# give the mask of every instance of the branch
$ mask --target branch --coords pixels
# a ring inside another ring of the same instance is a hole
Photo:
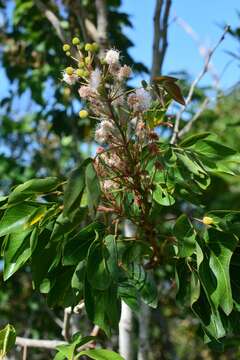
[[[63,322],[62,335],[66,341],[69,341],[71,336],[70,333],[70,320],[72,311],[71,307],[68,307],[64,309],[64,318]]]
[[[185,104],[178,113],[176,117],[173,133],[171,138],[170,143],[173,144],[176,142],[178,135],[181,116],[192,99],[194,91],[196,87],[199,82],[204,76],[208,71],[208,67],[211,59],[214,53],[218,47],[222,42],[224,39],[226,34],[229,30],[229,26],[227,26],[224,30],[223,34],[222,35],[216,44],[209,52],[207,57],[206,58],[203,68],[195,79],[192,83],[187,97],[185,103]]]
[[[163,62],[165,57],[168,44],[167,40],[168,36],[168,22],[170,11],[171,4],[171,0],[166,0],[165,11],[164,9],[163,19],[162,16],[164,5],[164,0],[156,0],[156,4],[153,21],[154,21],[154,29],[153,52],[152,64],[151,75],[151,79],[160,74],[161,75]]]
[[[200,55],[201,55],[205,60],[208,55],[210,49],[203,45],[199,39],[199,37],[190,25],[184,20],[180,17],[177,16],[176,19],[177,24],[190,36],[197,45],[199,50]],[[214,86],[218,89],[219,81],[220,83],[220,78],[214,66],[211,62],[209,62],[208,69],[209,72],[212,76],[214,82]]]
[[[210,99],[209,98],[205,98],[205,99],[201,105],[199,109],[194,116],[193,116],[191,120],[187,122],[187,124],[180,130],[178,134],[178,138],[182,137],[184,135],[191,130],[192,127],[195,121],[199,118],[202,113],[206,108],[210,101]]]
[[[97,19],[97,23],[98,41],[99,43],[101,48],[103,49],[106,47],[107,41],[107,23],[108,25],[107,18],[107,11],[106,4],[105,0],[95,0],[96,11]]]
[[[56,15],[50,10],[47,7],[41,0],[35,0],[35,3],[38,9],[42,12],[52,25],[56,32],[60,40],[64,43],[68,42],[68,38],[65,33],[61,26],[60,22]]]
[[[46,348],[44,349],[55,349],[58,345],[67,344],[67,342],[58,340],[40,340],[32,339],[21,337],[16,337],[16,345],[23,347]]]

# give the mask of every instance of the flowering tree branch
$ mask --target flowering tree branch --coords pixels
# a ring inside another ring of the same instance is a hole
[[[213,55],[217,49],[224,39],[226,34],[229,30],[229,27],[226,27],[223,33],[218,41],[215,45],[209,52],[207,57],[206,58],[203,68],[191,84],[189,92],[185,102],[185,104],[178,113],[176,117],[175,123],[172,136],[170,142],[172,144],[174,144],[178,138],[179,128],[181,117],[183,113],[189,104],[191,102],[194,91],[196,87],[200,81],[208,71],[209,64]]]

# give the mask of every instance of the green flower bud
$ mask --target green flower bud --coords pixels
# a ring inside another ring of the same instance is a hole
[[[83,111],[82,109],[79,113],[79,117],[82,119],[86,118],[86,116],[87,118],[89,114],[88,111],[83,109]]]
[[[81,44],[80,43],[80,41],[78,37],[74,37],[72,40],[72,44],[75,45]]]
[[[86,79],[89,75],[89,71],[88,70],[84,70],[84,77],[86,77]]]
[[[73,75],[74,69],[71,67],[67,67],[65,70],[66,74],[69,75]]]
[[[77,76],[82,77],[86,76],[85,75],[85,70],[81,69],[77,69],[76,72]]]
[[[84,61],[80,60],[82,61],[79,61],[78,66],[80,68],[84,68],[85,66],[85,65]]]
[[[85,50],[88,51],[92,51],[92,44],[88,43],[86,43],[85,46]]]
[[[85,63],[86,65],[90,65],[91,63],[91,57],[89,56],[88,55],[85,59]]]
[[[98,52],[99,50],[99,44],[95,42],[92,44],[92,51],[94,52]]]
[[[64,44],[63,47],[63,51],[66,52],[70,50],[70,45],[68,44]]]
[[[71,54],[68,50],[66,53],[66,56],[71,56]]]

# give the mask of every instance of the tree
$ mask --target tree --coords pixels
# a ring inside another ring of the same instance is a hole
[[[95,159],[85,159],[71,174],[66,184],[56,178],[34,179],[16,187],[3,201],[3,213],[0,224],[0,234],[5,237],[3,251],[5,280],[12,276],[19,268],[28,262],[31,268],[35,288],[47,294],[47,300],[50,306],[58,305],[75,307],[83,298],[89,319],[97,325],[109,336],[118,325],[120,313],[119,300],[123,299],[129,306],[136,310],[140,299],[155,308],[158,303],[158,292],[155,279],[160,263],[163,268],[168,265],[176,267],[176,280],[179,300],[189,304],[200,321],[205,340],[213,345],[226,334],[226,320],[230,325],[238,313],[235,304],[238,300],[234,282],[230,279],[231,267],[235,266],[230,259],[237,257],[238,229],[238,213],[233,211],[209,211],[204,201],[204,193],[210,183],[212,174],[231,173],[228,159],[235,156],[235,151],[219,143],[214,136],[206,132],[188,137],[178,144],[162,138],[153,130],[157,127],[171,126],[164,118],[168,106],[172,99],[185,104],[175,78],[162,76],[155,79],[152,86],[144,82],[141,89],[125,90],[124,84],[131,71],[127,65],[119,65],[119,51],[109,49],[104,58],[96,56],[97,49],[93,43],[82,47],[78,38],[74,38],[73,43],[79,51],[79,58],[75,64],[66,68],[63,79],[69,84],[80,83],[79,94],[89,107],[80,113],[81,118],[92,117],[101,121],[95,133],[95,140],[106,146],[98,148]],[[128,218],[136,227],[135,237],[124,237],[121,233],[121,220]],[[71,345],[59,347],[60,356],[70,358],[68,354],[82,344],[81,338],[75,337]],[[169,219],[169,213],[176,214]],[[149,92],[154,92],[153,99]],[[40,266],[44,259],[44,267]]]

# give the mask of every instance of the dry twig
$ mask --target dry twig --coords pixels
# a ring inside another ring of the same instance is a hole
[[[227,26],[224,30],[223,34],[215,45],[209,52],[204,64],[203,68],[198,75],[191,84],[189,92],[185,102],[185,104],[178,113],[176,117],[175,123],[172,136],[170,141],[171,145],[175,143],[178,137],[180,121],[182,115],[189,103],[191,102],[194,91],[196,87],[199,82],[204,76],[208,71],[208,67],[211,59],[214,53],[218,47],[222,42],[224,39],[226,34],[229,30],[229,26]]]

